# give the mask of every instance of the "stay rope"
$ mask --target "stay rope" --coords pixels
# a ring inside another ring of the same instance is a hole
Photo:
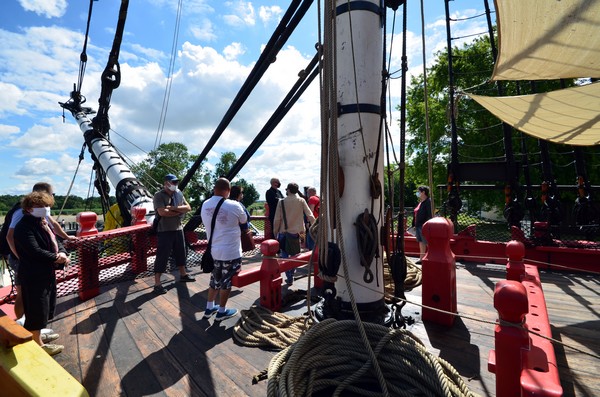
[[[175,26],[173,35],[171,51],[169,65],[161,110],[154,146],[155,150],[161,142],[167,115],[173,79],[173,73],[177,50],[178,40],[180,29],[182,10],[182,6],[183,0],[179,0],[177,6]]]
[[[433,183],[433,167],[431,143],[431,139],[429,117],[429,107],[427,77],[426,56],[425,31],[424,8],[424,1],[420,0],[421,12],[422,44],[423,74],[424,103],[425,115],[425,124],[428,153],[428,183],[430,187],[430,192],[429,196],[431,200],[431,207],[432,215],[435,214],[435,205]]]

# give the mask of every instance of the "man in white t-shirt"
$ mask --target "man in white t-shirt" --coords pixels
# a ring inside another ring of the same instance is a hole
[[[211,251],[215,265],[211,275],[206,309],[203,318],[209,318],[216,312],[215,321],[220,321],[237,315],[237,309],[226,307],[232,285],[231,281],[233,276],[241,270],[241,260],[242,254],[240,229],[239,225],[247,222],[247,216],[242,205],[237,201],[228,199],[231,189],[230,182],[225,178],[219,178],[216,182],[214,188],[214,195],[203,203],[201,210],[202,221],[206,228],[208,240],[212,236]],[[217,206],[221,200],[224,200],[217,214],[214,230],[211,230],[213,215]],[[215,305],[215,298],[219,293],[219,305]]]

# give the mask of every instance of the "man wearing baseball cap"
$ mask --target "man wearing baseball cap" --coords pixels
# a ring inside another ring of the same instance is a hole
[[[154,293],[158,295],[163,294],[167,292],[161,283],[161,276],[166,270],[169,257],[172,251],[179,271],[181,282],[192,282],[196,280],[186,272],[186,250],[182,222],[184,215],[192,209],[185,199],[182,192],[177,188],[179,180],[174,174],[167,174],[164,179],[163,189],[158,192],[154,195],[153,201],[156,214],[159,218],[157,233],[157,248],[154,268],[155,280]]]

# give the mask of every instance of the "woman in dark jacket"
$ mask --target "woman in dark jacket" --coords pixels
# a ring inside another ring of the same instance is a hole
[[[419,204],[414,211],[414,218],[415,234],[416,238],[419,243],[420,254],[420,258],[416,263],[420,263],[425,254],[427,246],[427,242],[422,233],[422,227],[428,220],[432,218],[432,210],[431,201],[429,197],[430,192],[428,186],[420,186],[417,191],[416,195],[419,200]]]
[[[50,208],[54,203],[54,198],[46,193],[38,192],[33,192],[23,198],[21,205],[24,215],[21,221],[16,225],[14,234],[15,244],[20,262],[19,271],[24,304],[25,320],[24,327],[33,334],[33,339],[50,355],[60,353],[64,347],[60,345],[50,344],[44,344],[41,339],[41,329],[46,327],[49,319],[53,318],[56,301],[56,284],[55,269],[69,264],[69,259],[64,248],[56,239],[54,234],[50,228],[47,220],[50,215]]]

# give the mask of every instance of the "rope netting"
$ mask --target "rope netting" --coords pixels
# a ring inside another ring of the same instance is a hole
[[[56,271],[58,297],[105,285],[151,276],[154,271],[154,263],[156,252],[156,237],[147,225],[121,228],[81,238],[66,244],[72,265],[65,269]],[[191,230],[185,230],[187,252],[186,267],[191,268],[199,267],[203,253],[207,244],[205,227],[201,224]],[[260,251],[260,244],[264,239],[264,219],[258,217],[252,220],[255,244],[255,250],[244,252],[243,257],[255,256]],[[168,261],[167,272],[176,269],[173,256]]]

